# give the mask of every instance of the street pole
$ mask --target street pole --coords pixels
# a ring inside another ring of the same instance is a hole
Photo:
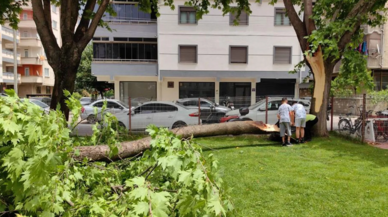
[[[16,30],[13,30],[13,37],[14,41],[13,45],[14,59],[14,90],[17,97],[18,95],[18,81],[17,66],[18,62],[17,61],[17,37]]]

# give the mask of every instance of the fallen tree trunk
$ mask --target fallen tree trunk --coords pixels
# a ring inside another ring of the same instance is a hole
[[[172,130],[176,135],[182,136],[182,138],[188,138],[192,136],[196,138],[203,137],[225,135],[257,134],[265,134],[273,132],[279,132],[279,128],[275,125],[267,125],[261,122],[247,121],[240,122],[234,122],[215,124],[207,125],[203,125],[189,126]],[[122,159],[134,156],[150,148],[150,144],[151,138],[147,137],[139,140],[128,142],[123,142],[120,147],[118,155],[109,157],[109,147],[106,145],[88,146],[76,147],[79,151],[80,155],[74,158],[77,160],[81,160],[85,158],[89,159],[89,161],[106,161],[108,162]]]

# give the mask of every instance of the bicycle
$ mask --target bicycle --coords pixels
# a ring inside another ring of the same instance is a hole
[[[346,117],[340,116],[339,119],[338,128],[340,133],[345,135],[356,134],[356,138],[360,138],[362,134],[361,132],[362,126],[362,115],[363,113],[361,105],[358,109],[360,113],[359,117],[354,121],[354,125],[351,117],[352,113],[348,113],[347,112]],[[370,110],[365,115],[366,118],[374,111]],[[354,110],[354,106],[349,106],[349,108],[353,108]]]

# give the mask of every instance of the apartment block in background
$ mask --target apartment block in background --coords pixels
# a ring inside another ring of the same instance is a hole
[[[98,80],[111,82],[115,84],[115,98],[127,102],[129,96],[135,102],[151,100],[173,101],[180,98],[193,97],[203,97],[219,102],[228,98],[235,102],[236,106],[249,106],[265,96],[284,96],[299,97],[299,85],[302,79],[304,71],[296,74],[289,73],[302,58],[302,54],[296,35],[285,13],[284,6],[281,2],[272,6],[265,0],[261,3],[251,2],[252,14],[241,13],[239,25],[234,25],[235,14],[222,15],[222,11],[213,9],[200,20],[196,19],[194,8],[185,6],[183,1],[179,0],[174,2],[177,8],[173,10],[166,6],[160,6],[159,11],[161,15],[156,21],[153,15],[140,12],[132,2],[116,1],[114,5],[118,16],[111,19],[111,27],[116,30],[112,32],[102,29],[98,29],[93,40],[94,50],[94,57],[92,65],[92,72]]]
[[[14,54],[13,49],[8,49],[6,48],[8,44],[12,44],[13,46],[14,41],[13,30],[5,26],[0,26],[0,51],[1,49],[0,58],[0,91],[2,91],[2,87],[5,86],[12,86],[13,88],[14,80],[14,75],[13,71],[14,63]],[[17,63],[19,64],[21,63],[20,58],[20,54],[17,54]],[[20,41],[19,33],[17,32],[16,42],[19,43]],[[20,84],[21,79],[19,74],[18,79],[18,83]],[[12,70],[8,70],[11,69],[12,67]]]
[[[44,95],[51,94],[54,84],[54,73],[47,60],[42,43],[37,32],[36,26],[33,20],[33,13],[31,3],[27,6],[23,6],[23,10],[20,14],[20,20],[18,32],[18,42],[17,46],[18,58],[18,76],[19,77],[18,93],[20,97],[25,97],[29,95]],[[13,88],[13,57],[12,55],[13,43],[12,30],[6,27],[2,27],[6,30],[2,31],[3,36],[2,45],[3,63],[2,67],[3,75],[3,79],[5,73],[7,80],[3,81],[8,87]],[[61,44],[59,26],[59,8],[53,5],[51,14],[53,31],[58,43]],[[4,57],[6,54],[6,60],[12,59],[12,60],[4,64]],[[4,32],[7,34],[4,40]]]

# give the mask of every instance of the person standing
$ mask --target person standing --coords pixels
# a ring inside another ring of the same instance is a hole
[[[311,141],[312,137],[312,129],[314,125],[318,122],[318,118],[314,115],[310,114],[307,114],[306,116],[306,120],[305,137],[305,141]]]
[[[306,126],[306,111],[303,105],[297,102],[295,102],[292,107],[294,111],[295,117],[295,121],[294,121],[296,129],[296,143],[304,143],[305,130],[304,129]]]
[[[282,98],[282,105],[279,107],[277,116],[279,120],[280,128],[280,135],[282,138],[282,142],[283,146],[288,146],[292,145],[290,141],[291,137],[291,126],[293,123],[293,111],[292,107],[288,104],[288,102],[287,98]],[[286,132],[288,137],[287,139],[287,143],[286,144],[285,134]]]

